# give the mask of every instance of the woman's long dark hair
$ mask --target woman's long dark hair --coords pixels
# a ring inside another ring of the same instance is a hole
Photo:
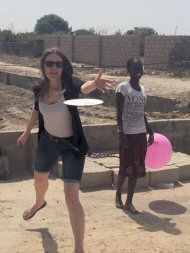
[[[43,96],[43,95],[48,89],[49,88],[48,81],[47,76],[46,78],[44,67],[45,69],[45,63],[46,57],[50,54],[54,54],[59,55],[63,62],[63,71],[61,76],[62,82],[62,88],[66,90],[72,89],[72,82],[73,68],[69,60],[63,52],[58,48],[49,48],[44,51],[41,57],[40,66],[43,76],[44,79],[36,85],[35,85],[33,89],[34,93],[38,96]]]

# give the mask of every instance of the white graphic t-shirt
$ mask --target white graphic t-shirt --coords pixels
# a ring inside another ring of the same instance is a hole
[[[128,82],[124,82],[119,84],[116,90],[116,93],[119,92],[125,97],[123,110],[122,114],[123,124],[123,130],[125,134],[135,134],[142,133],[146,132],[146,128],[144,120],[144,109],[146,101],[146,95],[144,87],[140,85],[141,89],[141,91],[137,91],[134,89],[132,87]]]

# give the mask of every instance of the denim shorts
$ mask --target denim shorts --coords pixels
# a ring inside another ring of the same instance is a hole
[[[57,142],[49,138],[47,134],[43,133],[40,138],[39,144],[37,148],[34,164],[34,169],[36,172],[43,173],[47,173],[51,171],[54,167],[56,164],[59,157],[63,158],[62,159],[63,169],[63,181],[68,182],[79,182],[81,181],[84,165],[85,160],[85,156],[79,157],[81,158],[76,159],[73,154],[72,149],[68,143],[68,142],[61,141],[63,142]]]

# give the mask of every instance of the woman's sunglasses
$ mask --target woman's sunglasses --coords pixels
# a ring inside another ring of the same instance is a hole
[[[45,65],[50,68],[51,68],[55,66],[58,68],[63,68],[63,62],[61,61],[45,61]]]

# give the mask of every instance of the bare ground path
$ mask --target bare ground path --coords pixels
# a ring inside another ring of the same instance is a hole
[[[141,192],[136,193],[134,199],[135,206],[142,212],[138,215],[130,215],[126,212],[115,208],[114,203],[115,191],[111,189],[97,189],[80,193],[86,216],[86,228],[85,245],[86,253],[171,253],[189,253],[190,245],[189,237],[190,217],[190,183],[187,182],[173,189],[161,190],[155,190],[145,189]],[[72,253],[73,241],[68,214],[64,198],[62,180],[52,178],[46,199],[48,203],[47,207],[42,210],[31,220],[26,222],[22,218],[23,209],[31,204],[34,199],[34,188],[32,179],[25,180],[19,179],[13,182],[1,182],[0,201],[0,252],[5,253]],[[125,194],[123,194],[123,199],[125,198]]]
[[[152,189],[145,189],[141,192],[136,193],[134,199],[135,206],[141,211],[140,215],[132,216],[121,210],[115,208],[114,203],[115,191],[111,189],[94,189],[94,191],[86,191],[80,193],[86,216],[86,228],[85,245],[86,253],[189,253],[190,245],[189,235],[190,233],[190,199],[189,195],[190,189],[190,181],[177,186],[173,189],[160,190]],[[0,253],[72,253],[73,244],[73,240],[63,193],[63,182],[59,179],[51,178],[49,190],[46,199],[49,205],[39,212],[32,220],[25,222],[22,218],[22,211],[34,201],[34,191],[33,180],[29,178],[18,178],[13,181],[1,181],[0,200]],[[12,86],[8,86],[4,84],[0,84],[0,130],[7,130],[24,129],[32,108],[33,98],[31,91]],[[189,104],[190,84],[189,79],[182,79],[158,75],[144,75],[142,81],[148,94],[154,96],[158,95],[174,99],[179,99],[180,103]],[[84,123],[102,123],[115,122],[115,112],[113,108],[101,108],[94,108],[93,115],[93,120],[89,111],[82,113],[82,119]],[[0,61],[5,62],[14,70],[12,63],[17,65],[15,70],[19,72],[21,70],[18,65],[22,66],[22,71],[33,71],[30,67],[38,67],[39,63],[39,59],[35,59],[1,56]],[[92,78],[98,73],[99,69],[76,64],[76,73],[85,79]],[[102,71],[118,83],[125,79],[121,70],[105,70]],[[110,115],[110,118],[105,117],[103,118],[99,115]],[[189,115],[179,115],[179,117],[189,117]],[[158,115],[162,118],[166,115]],[[4,63],[2,67],[6,67]]]

